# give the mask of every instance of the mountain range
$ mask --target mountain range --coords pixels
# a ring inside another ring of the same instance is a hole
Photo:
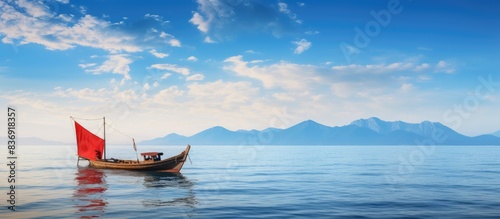
[[[495,133],[471,137],[463,135],[440,123],[436,122],[424,121],[420,123],[409,123],[401,121],[384,121],[375,117],[365,119],[361,119],[354,121],[348,125],[331,127],[323,125],[311,120],[305,121],[285,129],[269,128],[262,130],[244,130],[232,131],[220,126],[213,127],[191,136],[184,136],[173,133],[160,138],[142,141],[141,144],[146,145],[177,145],[181,144],[206,145],[417,145],[421,144],[450,145],[500,145],[500,131]]]
[[[490,135],[494,135],[495,136],[500,137],[500,131],[496,131],[498,132],[491,133]]]

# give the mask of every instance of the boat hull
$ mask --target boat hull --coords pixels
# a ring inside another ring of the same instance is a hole
[[[89,162],[91,167],[103,169],[118,169],[138,171],[168,172],[174,173],[178,173],[182,168],[187,158],[190,149],[190,145],[187,145],[186,149],[178,155],[167,158],[160,161],[144,161],[122,160],[109,161],[99,160],[90,160]]]

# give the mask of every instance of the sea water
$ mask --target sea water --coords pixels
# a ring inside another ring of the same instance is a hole
[[[69,146],[19,146],[15,187],[16,212],[9,210],[8,195],[9,189],[7,160],[0,169],[1,201],[0,218],[216,218],[448,218],[500,218],[500,147],[490,146],[438,146],[434,147],[400,146],[202,146],[192,145],[190,159],[185,164],[181,174],[144,173],[118,170],[102,170],[85,167],[85,161],[81,161],[78,168],[75,147]],[[131,146],[108,146],[107,157],[136,159],[136,154]],[[139,146],[138,151],[160,151],[165,153],[164,157],[180,153],[185,146]],[[2,150],[0,156],[7,157],[6,151]]]

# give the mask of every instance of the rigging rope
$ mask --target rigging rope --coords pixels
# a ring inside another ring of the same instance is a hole
[[[102,129],[104,125],[106,125],[119,133],[132,139],[133,140],[134,138],[118,130],[109,124],[107,123],[102,125],[101,126],[97,132],[97,133]],[[83,120],[102,120],[102,118],[93,119],[83,118],[79,118],[70,116],[70,117],[73,121],[77,121],[74,119]]]
[[[107,123],[103,124],[102,124],[98,131],[95,133],[99,133],[100,130],[106,125],[114,130],[119,133],[127,137],[131,138],[133,143],[133,147],[136,153],[137,160],[139,161],[138,157],[137,150],[135,142],[135,139],[129,135],[126,134],[120,131],[109,124]],[[103,118],[92,119],[82,118],[78,118],[70,116],[71,119],[76,122],[75,118],[76,119],[81,120],[100,120]]]
[[[69,117],[74,120],[76,119],[81,120],[102,120],[102,118],[79,118],[71,116]]]
[[[79,118],[71,116],[70,115],[70,119],[72,119],[75,123],[77,119],[78,120],[85,120],[89,121],[94,120],[102,120],[102,118],[93,119]],[[98,132],[99,134],[99,132],[104,126],[104,124],[100,126],[100,128],[94,133],[96,136]]]
[[[118,130],[112,126],[107,123],[106,124],[106,125],[119,133],[132,139],[133,141],[134,138]]]
[[[136,153],[137,162],[139,162],[138,154],[137,153],[137,149],[136,145],[135,140],[134,138],[118,130],[112,126],[106,123],[106,125],[114,130],[119,133],[127,137],[131,138],[133,143],[133,147]]]

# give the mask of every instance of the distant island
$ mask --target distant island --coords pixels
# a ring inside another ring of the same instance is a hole
[[[436,122],[424,121],[420,123],[408,123],[401,121],[384,121],[375,117],[365,119],[361,119],[354,121],[348,125],[331,127],[323,125],[311,120],[305,121],[285,129],[269,128],[262,130],[245,130],[231,131],[223,127],[217,126],[208,129],[191,136],[184,136],[173,133],[160,138],[142,141],[140,144],[145,145],[181,145],[185,144],[200,145],[500,145],[500,131],[494,133],[471,137],[463,135],[440,123]]]

